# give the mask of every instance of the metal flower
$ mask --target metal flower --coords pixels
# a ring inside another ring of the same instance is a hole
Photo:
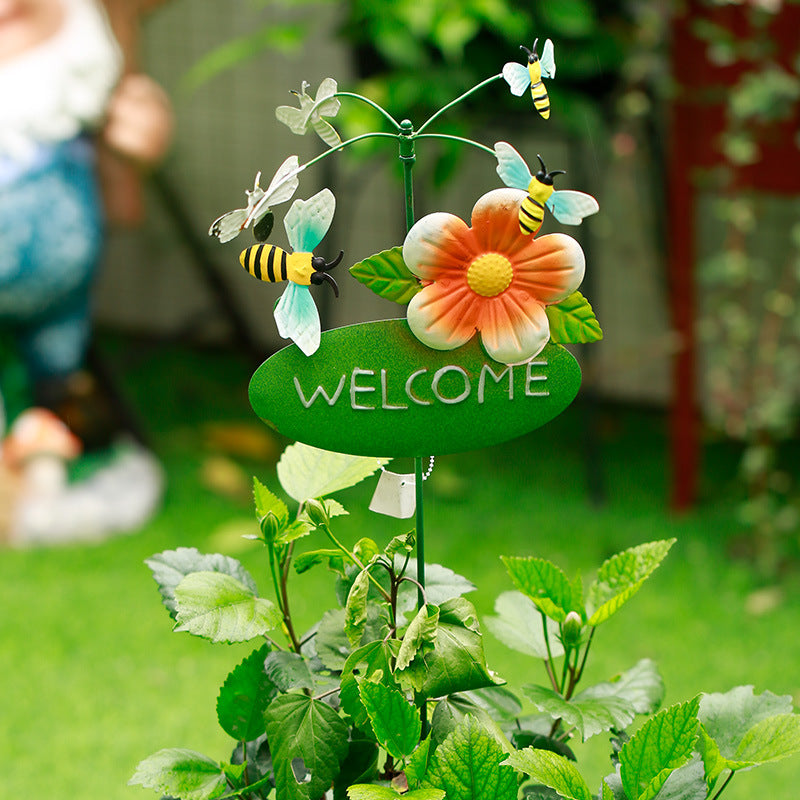
[[[332,78],[326,78],[321,83],[317,91],[316,97],[312,98],[306,91],[310,84],[304,80],[301,84],[301,89],[299,93],[292,90],[292,94],[298,98],[300,107],[280,106],[276,109],[276,116],[279,121],[287,125],[293,133],[304,136],[310,125],[324,142],[332,147],[342,143],[337,131],[322,117],[333,117],[337,114],[341,104],[334,96],[337,90],[337,82]]]
[[[410,229],[403,246],[403,258],[408,267],[426,285],[410,300],[406,319],[413,333],[424,344],[436,350],[452,350],[466,343],[480,330],[483,347],[491,358],[506,364],[518,364],[530,361],[541,352],[551,335],[545,306],[561,302],[577,289],[584,275],[585,259],[580,245],[569,236],[557,233],[535,238],[520,234],[518,214],[525,192],[512,189],[496,189],[482,196],[473,207],[470,228],[463,220],[449,213],[437,212],[424,217]]]

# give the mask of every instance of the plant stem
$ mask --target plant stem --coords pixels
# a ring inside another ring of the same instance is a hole
[[[357,93],[347,92],[337,92],[332,96],[337,97],[348,97],[362,101],[376,110],[399,131],[400,129],[400,124],[383,108],[379,104],[364,96]]]
[[[552,688],[557,692],[559,692],[559,686],[552,667],[553,659],[547,628],[547,618],[544,612],[539,611],[542,620],[543,632],[543,636],[545,643],[548,657],[544,662],[545,668],[550,679]]]
[[[716,793],[712,799],[713,800],[717,800],[728,785],[731,781],[735,774],[732,770],[720,788]]]
[[[453,107],[484,87],[497,80],[503,78],[502,72],[481,82],[452,101],[444,106],[436,112],[420,127],[418,132],[420,133],[441,115]]]
[[[580,666],[577,672],[576,683],[581,679],[586,663],[589,651],[596,631],[596,627],[592,627],[592,629],[584,651]]]
[[[492,148],[470,139],[454,135],[437,133],[423,134],[418,134],[414,137],[418,139],[423,139],[427,138],[432,139],[442,139],[449,140],[471,145],[483,151],[495,156],[495,150]]]

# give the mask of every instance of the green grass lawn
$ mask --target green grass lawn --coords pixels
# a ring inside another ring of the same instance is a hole
[[[238,535],[253,528],[253,513],[246,497],[213,490],[203,477],[218,451],[208,444],[208,423],[255,421],[245,398],[250,368],[236,355],[161,348],[141,354],[116,341],[107,343],[124,372],[129,395],[147,421],[154,446],[167,471],[169,483],[162,512],[139,533],[98,544],[0,554],[0,697],[3,723],[0,727],[0,797],[58,800],[129,800],[156,795],[126,784],[138,760],[165,746],[184,746],[227,759],[232,744],[216,725],[214,699],[229,670],[252,648],[209,644],[185,634],[175,634],[143,559],[161,550],[182,546],[224,551],[242,559],[269,596],[264,556]],[[628,606],[597,632],[586,679],[604,680],[646,656],[658,661],[667,686],[667,703],[686,699],[703,690],[722,691],[743,683],[800,698],[800,589],[796,580],[782,580],[774,607],[759,615],[748,611],[748,598],[763,587],[745,564],[728,559],[730,541],[739,533],[732,496],[736,452],[722,443],[707,449],[705,502],[693,513],[675,517],[666,510],[667,480],[665,421],[661,413],[603,408],[597,412],[598,462],[605,490],[605,503],[593,506],[587,492],[585,409],[579,403],[541,431],[490,450],[439,458],[426,490],[427,560],[445,564],[479,585],[471,598],[481,613],[490,613],[497,594],[511,588],[498,555],[538,555],[558,562],[569,572],[589,573],[614,551],[649,540],[676,536],[678,542],[663,565]],[[795,800],[800,779],[800,758],[737,776],[724,796],[737,800],[768,794],[772,800]],[[337,528],[345,542],[367,534],[381,541],[409,529],[411,522],[381,517],[366,511],[374,480],[337,496],[352,512]],[[324,603],[334,604],[332,585],[323,570],[294,578],[295,612],[302,627],[314,621]],[[486,647],[490,666],[514,685],[545,679],[541,664],[513,655],[487,634]],[[602,736],[585,752],[585,775],[594,789],[609,765]],[[233,458],[242,469],[277,489],[273,462]]]

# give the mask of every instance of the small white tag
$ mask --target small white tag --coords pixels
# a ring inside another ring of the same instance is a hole
[[[414,515],[416,506],[415,474],[398,474],[383,470],[381,474],[375,491],[369,507],[374,512],[403,519]]]

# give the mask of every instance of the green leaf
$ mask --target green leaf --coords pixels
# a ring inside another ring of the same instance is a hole
[[[439,607],[426,603],[419,611],[408,627],[403,637],[396,663],[396,669],[402,670],[406,668],[424,645],[433,646],[439,619]]]
[[[190,750],[178,748],[170,748],[161,750],[140,762],[129,782],[130,785],[139,785],[182,800],[211,800],[226,794],[226,781],[224,772],[220,765],[211,759],[201,754]]]
[[[361,639],[367,621],[367,597],[369,589],[369,566],[359,572],[350,589],[345,607],[345,633],[351,646],[356,646]]]
[[[272,753],[275,776],[277,800],[321,797],[334,780],[348,751],[348,728],[335,710],[325,703],[302,694],[286,694],[278,697],[269,706],[265,715],[267,735]],[[291,764],[300,758],[310,774],[310,779],[304,783],[298,783]]]
[[[429,787],[412,790],[401,794],[391,787],[372,784],[356,784],[348,788],[347,792],[350,800],[443,800],[445,792],[441,790]]]
[[[443,742],[450,734],[454,730],[469,717],[474,718],[483,729],[495,739],[500,747],[506,752],[511,752],[513,747],[502,729],[486,710],[471,700],[467,693],[451,694],[438,702],[431,717],[432,738],[436,744]]]
[[[435,605],[440,605],[446,601],[459,597],[476,589],[474,584],[452,570],[439,564],[431,563],[425,563],[425,596],[428,603]],[[417,589],[415,585],[409,582],[405,582],[401,585],[398,595],[398,610],[402,613],[417,612]],[[417,569],[417,562],[416,558],[410,558],[406,567],[406,574],[416,575]],[[405,560],[405,556],[396,555],[394,563],[395,569],[399,571]]]
[[[291,542],[306,536],[316,529],[315,525],[303,519],[297,519],[283,529],[275,539],[276,544],[285,545]]]
[[[578,290],[558,304],[547,306],[545,310],[549,321],[551,341],[561,344],[570,343],[589,343],[602,340],[603,334],[590,303]]]
[[[649,659],[642,659],[630,669],[616,677],[611,681],[598,684],[587,689],[576,695],[574,699],[583,698],[594,698],[614,696],[622,699],[629,703],[637,714],[654,714],[663,700],[665,693],[665,686],[655,663]]]
[[[335,549],[318,549],[320,550],[309,551],[295,556],[292,563],[297,573],[301,574],[309,570],[313,567],[327,560],[330,569],[340,573],[343,569],[343,556],[342,551]]]
[[[215,642],[242,642],[255,638],[281,625],[282,617],[280,610],[270,601],[256,596],[253,590],[231,576],[215,572],[194,572],[186,576],[174,590],[177,604],[176,631],[186,631]]]
[[[564,757],[550,751],[528,748],[512,753],[504,763],[523,773],[528,775],[535,781],[553,789],[562,797],[572,800],[592,800],[591,791],[573,762]]]
[[[264,663],[271,647],[266,644],[245,658],[228,676],[219,693],[216,707],[219,724],[226,733],[237,741],[252,741],[265,733],[264,712],[271,701],[278,694],[278,689],[265,671]]]
[[[635,714],[633,707],[628,701],[616,696],[594,697],[577,695],[569,701],[550,688],[536,685],[528,685],[523,687],[524,692],[540,710],[555,720],[562,719],[568,726],[577,728],[583,741],[599,733],[613,729],[624,729],[633,721]]]
[[[702,761],[696,755],[689,762],[671,772],[661,789],[656,796],[654,800],[707,800],[709,795]]]
[[[712,784],[724,769],[740,770],[783,758],[796,752],[800,746],[800,717],[793,715],[791,697],[775,695],[769,692],[754,696],[753,686],[740,686],[726,693],[704,694],[701,699],[698,716],[701,722],[699,747],[705,766],[708,780]]]
[[[448,800],[517,800],[517,781],[515,772],[510,766],[500,764],[507,755],[491,734],[487,733],[472,717],[467,717],[446,739],[436,750],[431,759],[428,773],[423,784],[444,790]]]
[[[535,605],[549,617],[557,622],[563,622],[569,612],[574,610],[583,615],[583,609],[575,605],[573,594],[573,586],[561,569],[552,563],[543,559],[531,557],[523,557],[501,557],[512,580],[517,589],[532,600]]]
[[[676,540],[670,539],[651,542],[630,548],[613,556],[602,565],[595,581],[590,588],[588,602],[590,608],[594,609],[588,621],[589,626],[596,626],[607,620],[625,603],[638,592],[644,582],[660,564]]]
[[[281,528],[287,524],[289,516],[289,510],[285,503],[268,489],[267,487],[254,477],[253,481],[254,485],[254,498],[256,513],[259,519],[264,517],[269,513],[273,513],[279,523]]]
[[[518,591],[507,591],[498,596],[494,606],[497,616],[487,616],[482,619],[492,634],[508,647],[522,653],[543,659],[549,658],[543,631],[543,622],[546,623],[552,657],[556,658],[564,654],[564,650],[558,638],[559,632],[559,625],[548,617],[544,617],[530,598]]]
[[[270,679],[281,693],[285,693],[297,689],[313,688],[314,684],[313,678],[306,659],[301,655],[291,652],[277,651],[269,654],[266,658],[264,664],[264,670]]]
[[[418,787],[421,782],[425,777],[428,771],[428,766],[431,744],[431,737],[429,736],[420,742],[417,748],[406,761],[404,771],[409,787],[413,788]]]
[[[382,298],[404,305],[408,304],[413,296],[423,288],[418,279],[407,267],[402,257],[402,246],[398,246],[369,257],[351,267],[350,272],[356,279]]]
[[[671,773],[691,758],[698,733],[697,715],[700,697],[665,709],[648,720],[642,727],[621,749],[619,755],[622,784],[629,800],[650,800],[656,796]]]
[[[357,677],[363,677],[374,682],[376,678],[389,685],[394,685],[391,667],[392,661],[395,656],[390,644],[385,641],[374,641],[359,648],[348,657],[342,670],[340,700],[342,708],[353,720],[356,727],[368,729],[369,718],[361,700]]]
[[[145,564],[150,568],[162,596],[162,601],[174,620],[177,613],[177,605],[175,599],[175,588],[190,573],[211,571],[229,575],[241,582],[255,593],[257,589],[254,579],[238,560],[218,554],[203,554],[195,548],[180,548],[164,551],[145,560]]]
[[[415,691],[425,697],[436,697],[497,684],[503,682],[490,673],[486,665],[481,634],[475,610],[471,603],[464,598],[458,597],[441,604],[438,626],[433,649],[417,655],[405,670],[397,670],[395,676],[402,685],[413,687]]]
[[[410,703],[399,689],[379,683],[374,683],[368,680],[358,681],[360,696],[379,744],[396,759],[403,761],[411,755],[419,743],[421,732],[421,722],[418,709]]]
[[[381,466],[389,462],[389,459],[355,456],[331,452],[298,442],[285,449],[277,465],[277,474],[282,487],[289,496],[301,503],[310,498],[319,498],[356,484],[373,473]]]

